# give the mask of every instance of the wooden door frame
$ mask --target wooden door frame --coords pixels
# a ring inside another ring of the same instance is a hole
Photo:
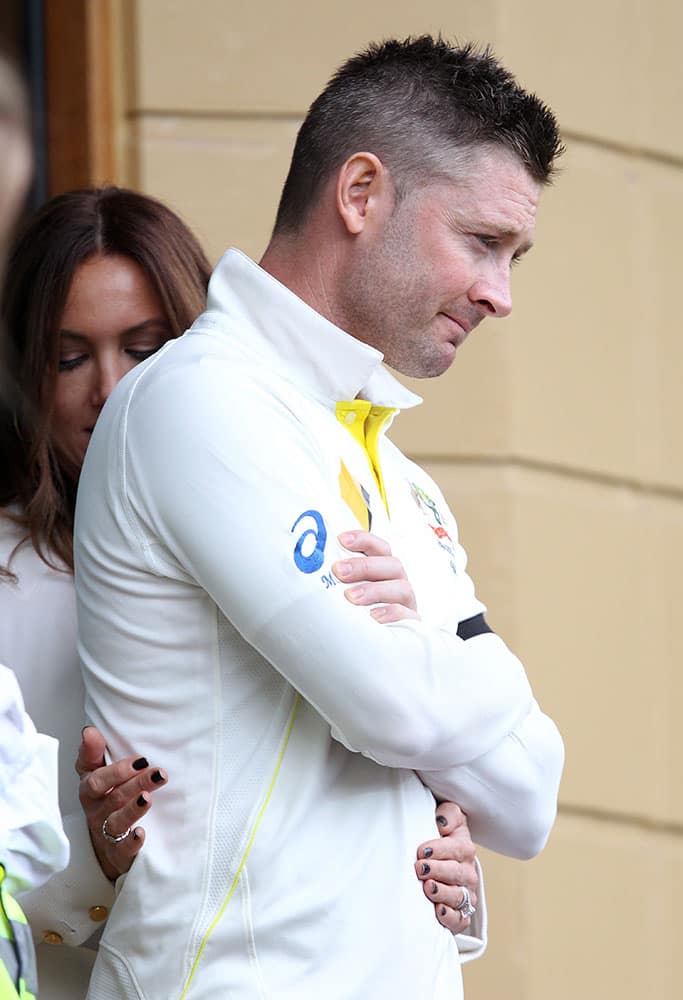
[[[117,182],[118,174],[115,135],[117,117],[115,68],[116,40],[116,0],[44,0],[46,105],[47,109],[48,183],[50,196],[70,189]]]

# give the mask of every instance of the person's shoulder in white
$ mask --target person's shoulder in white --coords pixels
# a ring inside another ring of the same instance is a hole
[[[57,740],[38,732],[24,709],[23,701],[16,678],[9,668],[0,666],[0,829],[0,859],[7,872],[5,887],[12,892],[37,886],[46,880],[52,873],[66,867],[69,855],[69,846],[62,827],[57,798]]]

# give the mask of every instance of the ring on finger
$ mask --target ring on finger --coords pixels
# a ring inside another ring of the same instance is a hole
[[[131,831],[131,827],[127,828],[123,833],[116,835],[111,833],[108,828],[108,819],[111,817],[106,817],[103,822],[101,828],[103,837],[110,843],[115,844],[119,843],[127,838]]]
[[[454,908],[465,918],[470,918],[476,913],[476,909],[474,905],[472,905],[471,898],[469,890],[466,886],[462,886],[463,898],[459,905]]]

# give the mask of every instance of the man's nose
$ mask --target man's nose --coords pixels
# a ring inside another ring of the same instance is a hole
[[[511,313],[512,305],[510,274],[510,269],[506,266],[497,269],[484,277],[480,277],[473,285],[470,290],[470,300],[480,306],[485,316],[503,318]]]

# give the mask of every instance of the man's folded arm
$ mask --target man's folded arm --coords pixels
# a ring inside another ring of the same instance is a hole
[[[456,800],[466,814],[472,838],[479,845],[505,855],[525,860],[538,855],[545,845],[556,817],[558,792],[564,759],[563,742],[554,722],[533,702],[529,713],[497,747],[467,764],[444,770],[419,771],[419,775],[438,800]]]
[[[346,554],[336,535],[349,527],[349,510],[335,491],[329,462],[309,433],[278,401],[263,396],[252,410],[248,393],[230,377],[229,366],[216,365],[215,386],[185,370],[158,381],[128,415],[129,432],[134,430],[126,454],[126,488],[129,517],[139,521],[140,537],[154,535],[155,543],[143,545],[154,571],[179,572],[205,589],[238,631],[319,711],[345,745],[385,765],[418,769],[444,769],[476,759],[496,747],[528,714],[533,698],[522,666],[495,634],[484,634],[474,643],[458,636],[458,618],[441,628],[410,620],[385,627],[343,598],[343,588],[334,578],[330,566]],[[234,405],[233,392],[242,395],[241,406]]]

